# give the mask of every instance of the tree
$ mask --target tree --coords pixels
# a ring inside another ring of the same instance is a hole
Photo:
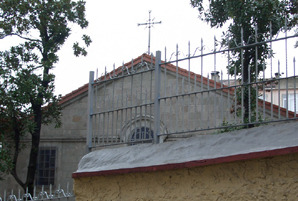
[[[6,148],[2,143],[3,139],[1,139],[0,144],[0,180],[3,180],[3,175],[7,174],[9,169],[11,169],[12,165],[12,161],[11,161],[9,149]],[[0,126],[0,129],[2,129],[2,126]]]
[[[289,30],[295,27],[298,23],[298,0],[213,0],[209,0],[208,9],[204,9],[208,6],[202,0],[191,0],[191,4],[199,9],[200,18],[208,23],[210,23],[211,27],[221,27],[228,22],[228,30],[223,33],[222,44],[225,48],[230,48],[231,57],[227,68],[230,75],[240,76],[244,85],[248,84],[249,81],[255,81],[261,71],[265,70],[266,64],[266,60],[271,54],[270,49],[266,43],[261,43],[258,45],[250,45],[259,42],[263,42],[270,39],[270,37],[275,35],[280,31],[285,29]],[[244,122],[249,123],[249,104],[250,104],[254,107],[256,103],[255,91],[250,94],[247,86],[245,86],[243,94],[244,118]],[[237,46],[242,46],[246,46],[242,48],[237,48]],[[249,97],[251,95],[251,102],[249,103]],[[285,26],[285,20],[287,20],[287,26]]]
[[[11,165],[7,166],[10,173],[24,190],[28,187],[30,193],[32,193],[37,165],[37,161],[41,130],[41,125],[46,124],[53,123],[57,126],[61,125],[60,117],[61,113],[59,104],[60,96],[54,95],[54,76],[51,72],[58,60],[58,52],[69,36],[71,32],[71,25],[76,24],[82,29],[88,27],[88,22],[85,18],[85,1],[81,0],[76,1],[66,0],[3,0],[0,4],[0,37],[2,41],[7,37],[16,37],[20,38],[22,42],[16,47],[11,47],[9,51],[0,52],[0,119],[1,125],[5,126],[5,129],[1,129],[1,136],[7,145],[5,151],[13,150],[7,162],[11,161]],[[18,155],[25,145],[22,140],[30,136],[30,149],[29,162],[27,170],[27,176],[25,182],[20,179],[16,170],[17,168]],[[86,50],[76,42],[73,46],[74,54],[77,56],[87,54]],[[88,47],[92,41],[89,36],[83,35],[82,39]]]

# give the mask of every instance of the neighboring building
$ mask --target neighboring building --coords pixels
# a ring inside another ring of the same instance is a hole
[[[289,78],[285,77],[281,77],[278,73],[275,73],[275,77],[271,78],[266,78],[264,81],[260,79],[258,85],[259,99],[272,103],[277,106],[279,106],[286,109],[288,106],[288,110],[294,112],[295,110],[295,104],[296,106],[296,113],[298,113],[298,77],[294,76]],[[211,76],[217,75],[217,79],[221,82],[226,85],[233,86],[238,85],[241,83],[237,80],[223,80],[221,81],[218,77],[219,72],[215,72]]]
[[[263,85],[265,89],[260,89],[260,95],[261,93],[260,99],[264,99],[264,100],[280,106],[284,108],[288,108],[289,111],[294,111],[298,112],[298,93],[297,87],[298,81],[298,77],[292,77],[287,79],[281,78],[283,77],[275,76],[277,77],[270,79],[266,79],[267,83]],[[263,95],[264,93],[265,91],[265,95]]]
[[[141,141],[147,141],[151,142],[154,134],[155,121],[153,103],[154,99],[155,75],[151,70],[155,63],[155,59],[145,54],[101,77],[96,79],[98,85],[93,88],[95,100],[94,104],[94,121],[92,137],[94,148],[102,149],[106,145],[126,146],[133,145]],[[223,120],[240,121],[236,116],[230,112],[235,102],[233,98],[234,88],[230,88],[214,81],[175,66],[171,64],[161,67],[161,83],[160,92],[162,97],[160,113],[160,132],[163,136],[159,141],[174,141],[200,134],[215,133],[214,129],[223,124]],[[88,83],[63,97],[60,103],[62,107],[62,126],[56,129],[54,125],[42,126],[36,183],[38,187],[52,184],[56,186],[60,184],[65,187],[67,182],[73,184],[71,176],[77,169],[79,161],[87,152],[86,140],[88,119]],[[20,178],[24,180],[28,162],[26,157],[29,152],[27,148],[20,155],[16,170],[21,174]],[[18,185],[12,176],[7,176],[4,181],[0,181],[0,189],[17,189]],[[270,103],[266,102],[264,110],[265,117],[270,117]],[[129,77],[120,77],[131,72],[136,73]],[[277,118],[277,109],[274,105],[274,118]],[[149,70],[142,74],[142,70]],[[191,91],[197,92],[191,95]],[[286,111],[282,108],[282,112]]]

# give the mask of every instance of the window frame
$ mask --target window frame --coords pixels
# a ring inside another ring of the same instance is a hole
[[[284,95],[283,93],[282,98],[283,107],[285,108],[289,107],[288,108],[289,111],[293,111],[294,113],[295,101],[295,96],[294,96],[295,94],[293,93],[288,93],[288,98],[285,93]],[[296,112],[298,112],[298,93],[296,93],[296,108]]]
[[[38,186],[51,186],[49,185],[55,186],[56,180],[56,176],[57,170],[56,172],[57,166],[57,148],[55,147],[39,147],[38,155],[37,166],[35,181],[35,185]]]
[[[134,145],[138,143],[146,143],[148,139],[151,143],[154,137],[154,131],[148,127],[146,126],[142,126],[140,127],[136,127],[132,132],[129,138],[131,143],[130,144],[130,145]]]

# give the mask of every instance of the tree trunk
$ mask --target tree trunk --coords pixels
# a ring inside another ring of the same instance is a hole
[[[36,124],[36,127],[34,131],[31,135],[32,135],[31,144],[31,148],[30,152],[28,168],[27,172],[26,185],[28,187],[28,191],[32,196],[33,194],[35,177],[37,168],[37,164],[40,139],[41,126],[42,118],[42,114],[41,105],[37,105],[36,108],[35,112],[36,112],[34,119]]]

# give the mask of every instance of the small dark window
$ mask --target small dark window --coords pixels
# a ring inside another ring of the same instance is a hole
[[[131,134],[131,138],[130,138],[132,143],[130,144],[133,145],[137,142],[139,141],[140,142],[146,142],[147,139],[149,141],[153,139],[153,132],[150,128],[146,127],[142,127],[140,128],[136,128],[132,135]]]
[[[48,148],[40,148],[39,151],[37,168],[36,183],[36,185],[44,185],[46,186],[51,184],[54,185],[55,178],[56,160],[56,148],[50,147]]]

